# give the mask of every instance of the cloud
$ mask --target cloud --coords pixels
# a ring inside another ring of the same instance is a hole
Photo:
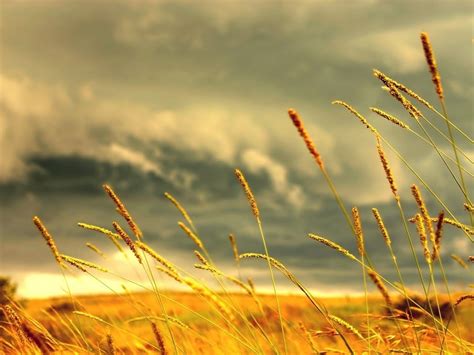
[[[302,207],[305,200],[301,187],[288,183],[287,169],[285,167],[268,156],[256,150],[250,149],[244,151],[242,154],[242,158],[243,162],[250,172],[255,173],[265,172],[271,181],[276,192],[284,196],[289,200],[291,204],[297,207]]]

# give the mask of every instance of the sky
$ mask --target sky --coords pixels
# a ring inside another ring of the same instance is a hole
[[[311,289],[320,294],[362,292],[361,269],[332,250],[307,239],[308,232],[328,237],[356,253],[355,241],[326,184],[286,113],[291,106],[299,111],[347,208],[357,206],[361,213],[368,253],[381,274],[396,282],[396,272],[371,214],[371,207],[378,207],[390,232],[406,283],[416,289],[419,284],[402,224],[378,158],[372,134],[340,106],[330,105],[335,99],[345,100],[366,116],[433,188],[457,217],[467,223],[462,196],[437,154],[414,136],[370,113],[370,105],[382,108],[415,127],[415,123],[383,89],[372,73],[374,67],[403,83],[438,106],[419,40],[421,30],[430,33],[445,88],[448,110],[457,126],[472,136],[473,67],[472,62],[473,3],[469,1],[317,1],[60,1],[1,1],[0,42],[0,273],[12,277],[24,297],[41,297],[64,294],[65,283],[55,261],[30,218],[40,215],[63,253],[106,265],[127,278],[135,278],[134,266],[122,259],[105,237],[76,227],[79,221],[111,228],[112,220],[122,222],[101,187],[108,182],[121,197],[144,232],[145,241],[182,267],[192,271],[193,245],[176,224],[182,217],[162,195],[167,190],[186,207],[211,255],[222,270],[236,274],[227,234],[235,234],[240,252],[263,252],[257,225],[233,171],[242,169],[258,201],[270,253],[284,263]],[[453,288],[462,288],[472,281],[472,272],[461,269],[449,256],[452,252],[464,258],[472,254],[472,243],[457,229],[446,227],[442,250],[448,276]],[[386,147],[408,217],[417,209],[410,193],[410,185],[419,181]],[[69,273],[70,287],[77,293],[108,292],[104,286],[85,274]],[[241,273],[252,277],[263,291],[272,285],[264,263],[244,260]],[[443,207],[422,188],[431,213],[436,216]],[[84,246],[89,241],[110,255],[105,261]],[[120,288],[121,279],[100,275],[110,287]],[[278,278],[278,288],[290,292],[298,291],[282,278]],[[472,147],[461,137],[458,142],[469,157],[474,156]],[[445,153],[450,153],[449,144],[430,130]],[[431,113],[430,119],[445,131],[444,123]],[[172,281],[163,278],[163,287],[177,287]],[[421,256],[419,241],[414,245]],[[466,182],[472,191],[472,178]]]

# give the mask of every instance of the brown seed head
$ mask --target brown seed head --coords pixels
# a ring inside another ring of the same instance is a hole
[[[143,235],[140,229],[131,216],[123,203],[110,186],[104,183],[103,187],[105,191],[113,201],[116,205],[118,213],[124,218],[136,237],[140,240],[143,236]]]
[[[164,338],[161,333],[157,326],[154,322],[151,322],[151,325],[154,336],[158,346],[159,352],[162,355],[166,355],[167,353],[167,351],[165,345]]]
[[[303,139],[307,148],[317,164],[321,169],[324,169],[324,165],[322,159],[306,129],[305,128],[302,120],[297,112],[293,109],[289,109],[288,112],[289,116],[291,119],[298,132]]]
[[[370,130],[378,137],[378,133],[376,129],[367,121],[365,117],[364,117],[351,106],[345,102],[343,101],[337,100],[332,102],[332,104],[336,104],[340,105],[344,107],[353,114]]]
[[[381,72],[377,70],[374,70],[374,75],[377,77],[388,87],[387,83],[391,84],[396,88],[414,98],[430,109],[433,109],[433,106],[431,104],[416,93],[402,84],[389,77]]]
[[[45,226],[39,217],[35,216],[34,218],[33,216],[33,221],[36,226],[42,235],[53,254],[57,262],[60,266],[64,266],[64,264],[61,258],[58,250],[53,238],[50,234]]]
[[[235,261],[238,262],[239,260],[239,255],[236,242],[235,236],[233,234],[229,234],[229,240],[231,244],[232,249]]]
[[[260,217],[260,213],[254,196],[252,191],[249,186],[247,181],[242,173],[239,169],[235,169],[235,176],[236,176],[244,191],[246,195],[250,205],[253,213],[256,218],[259,219]]]
[[[382,117],[395,124],[403,128],[407,129],[411,128],[409,126],[395,117],[387,113],[386,112],[374,107],[370,107],[370,110]]]
[[[182,222],[178,222],[178,225],[188,236],[200,249],[203,249],[203,244],[199,237],[189,228],[183,223]]]
[[[451,254],[451,258],[456,261],[459,265],[465,269],[468,269],[468,266],[462,258],[457,255],[453,254]]]
[[[424,256],[427,263],[430,264],[431,262],[431,257],[428,245],[426,234],[426,232],[422,218],[420,214],[416,214],[415,218],[415,222],[416,226],[420,239],[421,244],[423,248]]]
[[[413,184],[411,187],[412,194],[417,204],[422,218],[429,235],[432,244],[435,244],[435,235],[432,223],[427,209],[423,199],[419,190],[417,186]]]
[[[422,32],[420,36],[425,56],[432,78],[432,80],[435,86],[436,92],[440,100],[443,101],[444,97],[443,88],[441,83],[441,79],[435,58],[434,52],[432,48],[428,33]]]
[[[160,263],[174,273],[178,274],[178,272],[171,262],[170,262],[166,259],[157,253],[148,245],[142,242],[139,241],[135,243],[135,245],[149,255],[154,259]]]
[[[142,264],[142,260],[140,255],[137,250],[135,245],[131,238],[128,235],[120,226],[117,222],[113,222],[113,226],[114,228],[122,239],[127,245],[133,253],[137,259],[140,264]]]
[[[379,136],[377,136],[377,151],[385,173],[388,182],[393,195],[397,201],[400,199],[398,192],[392,172],[388,163],[388,161],[383,150]]]
[[[193,222],[192,221],[188,213],[185,209],[180,203],[179,201],[175,199],[172,195],[167,192],[165,192],[164,195],[178,210],[189,224],[191,226],[194,228]]]
[[[390,296],[388,290],[380,277],[374,270],[370,269],[368,272],[369,277],[370,277],[380,292],[384,299],[388,307],[392,307],[393,304]]]
[[[347,250],[338,244],[332,241],[320,236],[311,233],[307,235],[312,239],[317,241],[337,251],[350,258],[351,259],[356,260],[358,259]]]
[[[432,259],[434,261],[436,260],[439,255],[440,251],[440,244],[442,236],[442,231],[444,219],[444,211],[441,211],[438,217],[435,234],[435,238],[433,246]]]
[[[352,216],[354,227],[356,237],[357,245],[359,252],[362,258],[365,256],[365,252],[364,237],[363,233],[362,226],[358,209],[354,206],[352,209]]]
[[[391,239],[389,235],[388,231],[385,226],[381,216],[379,212],[376,208],[373,208],[372,210],[374,217],[375,218],[380,231],[387,245],[390,246],[391,244]]]

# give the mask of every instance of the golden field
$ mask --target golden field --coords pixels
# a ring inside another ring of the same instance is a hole
[[[389,279],[376,268],[368,252],[359,210],[356,205],[349,210],[341,199],[324,159],[307,130],[302,117],[293,109],[288,110],[289,117],[310,154],[311,162],[324,178],[347,223],[351,241],[357,245],[357,253],[351,253],[346,247],[318,234],[309,233],[306,237],[314,241],[315,248],[323,248],[334,256],[350,260],[361,272],[364,294],[358,297],[322,298],[313,293],[282,263],[271,256],[271,238],[266,238],[258,201],[242,170],[235,169],[235,175],[255,219],[264,253],[240,253],[237,237],[229,236],[237,270],[231,274],[224,273],[213,260],[201,238],[192,218],[184,207],[171,195],[165,192],[165,196],[184,220],[178,224],[184,237],[190,238],[195,246],[194,267],[209,274],[218,286],[214,286],[173,264],[150,246],[125,203],[111,186],[104,185],[105,193],[118,213],[116,221],[103,221],[104,227],[79,222],[79,227],[107,237],[124,256],[138,268],[145,282],[138,283],[108,270],[106,263],[100,265],[62,253],[45,221],[35,215],[33,222],[52,253],[66,282],[72,273],[84,273],[102,283],[100,275],[107,274],[119,278],[126,286],[122,292],[113,295],[77,296],[70,294],[60,298],[19,302],[10,298],[2,306],[0,345],[4,353],[68,353],[137,354],[157,352],[163,354],[217,354],[404,353],[468,353],[473,351],[472,316],[473,294],[452,289],[445,271],[449,255],[443,254],[443,236],[454,230],[472,242],[474,208],[469,195],[469,181],[474,175],[468,170],[472,161],[461,144],[473,140],[455,125],[448,116],[441,79],[427,33],[421,33],[421,41],[440,106],[440,110],[407,87],[377,70],[373,72],[390,97],[399,103],[405,115],[400,119],[377,108],[371,110],[431,147],[451,175],[463,198],[458,203],[457,210],[464,214],[454,215],[442,199],[421,177],[417,167],[410,164],[367,119],[346,102],[333,101],[373,133],[373,148],[377,153],[393,199],[393,207],[399,215],[405,234],[402,241],[413,258],[419,283],[417,295],[406,285],[403,265],[399,264],[391,236],[379,211],[373,208],[372,215],[387,249],[379,251],[390,261],[397,278]],[[273,289],[263,296],[253,281],[240,276],[239,264],[246,259],[254,259],[267,266]],[[414,175],[410,191],[400,191],[385,151],[388,147]],[[277,289],[275,273],[283,275],[301,292],[297,295],[284,295]],[[433,121],[448,132],[441,136],[453,151],[443,150],[425,125],[433,126]],[[170,277],[192,293],[164,291],[158,281]],[[459,272],[468,272],[474,257],[450,255],[459,265]],[[131,293],[126,290],[131,285],[140,287],[145,293]],[[437,210],[428,210],[427,199],[437,202]],[[102,251],[89,242],[86,246],[102,256]],[[406,215],[408,205],[416,210],[415,215]],[[375,294],[369,292],[369,283],[379,291]],[[439,120],[427,119],[429,114]],[[463,285],[463,291],[473,286]]]
[[[162,313],[153,293],[126,293],[119,295],[76,296],[77,308],[105,320],[109,325],[84,317],[74,316],[69,297],[62,297],[40,300],[31,300],[27,302],[26,312],[46,327],[55,338],[61,341],[70,342],[74,332],[68,324],[72,321],[81,326],[83,333],[95,352],[109,353],[107,342],[107,334],[112,335],[117,353],[125,354],[156,352],[158,345],[149,323],[154,318],[144,319],[142,317],[158,317]],[[243,319],[236,322],[239,333],[225,322],[222,317],[216,316],[213,307],[200,297],[192,293],[165,292],[164,305],[169,315],[183,322],[183,324],[170,322],[175,336],[179,341],[179,349],[189,354],[225,354],[262,352],[271,354],[272,350],[270,343],[254,326],[248,328]],[[282,312],[285,319],[288,351],[291,354],[310,354],[316,351],[331,353],[346,353],[342,342],[324,320],[316,316],[310,304],[305,297],[294,295],[281,295],[280,299]],[[282,349],[274,296],[270,295],[258,295],[259,300],[265,305],[265,316],[261,313],[251,297],[235,293],[230,295],[232,301],[246,316],[250,324],[257,320],[265,324],[265,335]],[[398,332],[396,325],[387,315],[383,300],[377,295],[371,295],[369,299],[373,311],[370,316],[373,325],[372,343],[377,351],[386,352],[401,347],[400,340],[392,335]],[[330,313],[346,320],[365,334],[365,297],[324,298],[323,302],[327,307]],[[462,338],[472,343],[474,336],[469,330],[470,321],[474,315],[474,308],[467,303],[463,303],[458,310]],[[418,329],[424,352],[436,350],[436,332],[420,320]],[[400,320],[400,325],[404,330],[407,342],[415,344],[412,325],[408,320]],[[349,332],[345,332],[356,352],[366,349],[366,343]],[[163,320],[156,319],[161,334],[167,335]],[[165,335],[165,347],[172,353],[172,344],[169,337]],[[454,344],[451,351],[456,352]],[[209,320],[218,324],[213,324]]]

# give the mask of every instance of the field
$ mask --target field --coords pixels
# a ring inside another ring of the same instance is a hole
[[[78,308],[99,317],[114,326],[105,326],[101,322],[85,317],[79,320],[86,339],[96,350],[101,349],[105,354],[108,350],[107,333],[112,335],[117,353],[130,353],[154,351],[158,345],[149,323],[143,315],[159,317],[161,312],[153,293],[135,293],[118,296],[104,295],[76,297]],[[226,324],[222,318],[215,317],[212,306],[193,293],[166,293],[162,294],[173,301],[163,301],[169,315],[178,319],[185,324],[170,323],[174,333],[179,340],[180,347],[190,354],[207,354],[252,353],[258,349],[257,342],[265,353],[271,352],[271,345],[256,328],[248,329],[244,321],[240,320],[235,323],[241,334]],[[306,298],[298,295],[286,295],[280,297],[281,307],[286,323],[288,352],[294,354],[309,354],[316,350],[334,353],[344,348],[343,344],[330,327],[319,317],[315,317],[311,305]],[[71,338],[71,331],[66,324],[75,319],[69,297],[50,299],[29,301],[26,308],[28,314],[46,326],[55,338],[65,341]],[[373,342],[378,349],[385,352],[400,346],[390,335],[398,332],[394,322],[388,319],[382,298],[377,295],[370,295],[370,302],[373,308],[371,319],[377,325],[374,329]],[[330,313],[346,320],[364,333],[365,297],[324,298],[323,301]],[[266,335],[274,342],[278,343],[279,331],[274,296],[258,294],[258,298],[266,307],[266,318],[274,325],[265,327]],[[241,294],[231,294],[235,307],[244,311],[251,323],[253,319],[262,322],[262,314],[251,297]],[[469,321],[474,315],[474,309],[466,303],[458,310],[458,320],[461,324],[462,336],[465,340],[472,342],[474,337],[469,331]],[[435,341],[435,333],[420,324],[420,336],[427,352]],[[348,332],[347,335],[357,352],[365,347],[364,342]],[[405,329],[407,340],[413,341],[413,334],[410,334],[411,324],[404,320],[400,325]],[[166,335],[166,327],[163,320],[155,320],[161,333]],[[172,347],[170,339],[166,336],[165,347],[171,351]],[[207,321],[206,318],[218,324],[221,329]],[[279,347],[284,346],[279,342]]]
[[[112,229],[80,222],[79,227],[107,237],[128,260],[137,266],[146,282],[140,283],[122,277],[125,289],[113,295],[77,296],[70,294],[57,299],[18,301],[8,299],[3,306],[0,345],[4,353],[87,353],[128,354],[154,352],[165,354],[233,354],[386,353],[467,353],[473,351],[474,336],[469,330],[474,312],[472,305],[473,295],[464,291],[472,286],[466,285],[460,290],[451,289],[445,270],[446,261],[450,257],[458,263],[460,272],[468,272],[474,257],[443,254],[443,237],[447,229],[455,229],[471,242],[474,234],[472,224],[474,208],[469,196],[469,179],[473,176],[466,167],[473,162],[455,136],[462,142],[473,140],[450,121],[444,99],[444,91],[428,35],[422,32],[421,41],[442,112],[414,92],[378,70],[374,70],[374,75],[384,86],[386,92],[401,105],[409,124],[377,108],[371,110],[431,147],[442,163],[440,168],[448,169],[463,198],[457,204],[463,215],[454,215],[438,194],[420,176],[416,166],[412,166],[377,130],[375,126],[345,101],[333,101],[373,133],[374,144],[393,199],[393,207],[400,215],[400,223],[404,228],[407,248],[413,257],[420,283],[419,294],[405,285],[403,265],[399,265],[390,234],[379,211],[375,208],[371,211],[387,248],[381,251],[391,263],[398,277],[389,279],[376,269],[367,249],[358,207],[348,209],[340,197],[326,164],[306,128],[302,117],[293,109],[288,109],[288,115],[309,153],[315,168],[323,175],[347,223],[358,252],[352,253],[345,247],[317,234],[310,233],[307,237],[314,241],[315,248],[322,248],[338,257],[348,258],[360,270],[365,292],[361,297],[324,298],[311,291],[282,263],[270,255],[271,239],[266,237],[258,201],[242,170],[235,169],[236,184],[240,184],[259,231],[264,253],[239,253],[237,237],[229,236],[236,266],[246,259],[254,259],[267,266],[273,289],[265,296],[251,280],[241,276],[238,267],[232,274],[221,271],[200,238],[198,229],[185,207],[170,194],[164,195],[183,218],[178,227],[195,243],[193,266],[208,273],[215,281],[211,284],[173,264],[151,247],[118,192],[108,185],[104,185],[104,191],[118,213],[117,221],[104,221],[104,226],[113,225]],[[86,273],[100,282],[103,272],[121,278],[105,265],[100,265],[62,253],[47,227],[48,222],[35,215],[32,221],[50,249],[66,282],[71,273]],[[384,148],[389,148],[414,175],[410,191],[399,191]],[[442,136],[453,150],[442,150],[425,125],[433,125],[427,115],[437,116],[439,127],[448,127]],[[284,295],[276,288],[275,273],[283,275],[301,292],[297,295]],[[190,293],[162,290],[159,282],[163,277],[173,279]],[[428,210],[427,196],[438,204],[439,210]],[[129,292],[126,284],[140,287],[145,293]],[[415,215],[406,215],[407,204],[416,209]],[[93,243],[86,246],[99,254],[104,254]],[[376,285],[377,294],[369,292],[368,283]],[[470,224],[460,222],[470,219]]]

